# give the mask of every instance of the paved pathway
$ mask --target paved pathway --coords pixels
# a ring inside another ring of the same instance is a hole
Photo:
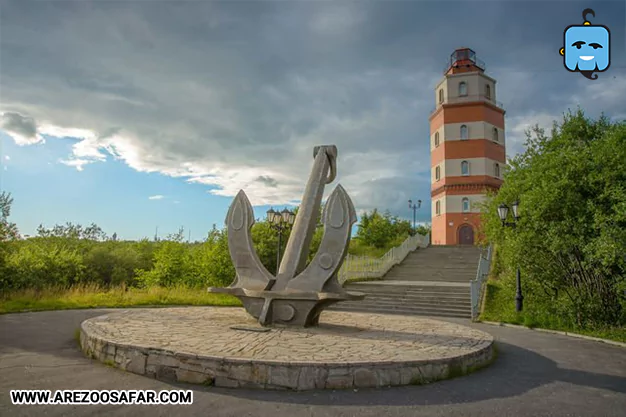
[[[83,357],[75,341],[75,331],[83,320],[111,310],[84,310],[17,314],[0,316],[0,416],[28,416],[207,416],[214,417],[257,416],[262,417],[347,416],[370,417],[445,416],[541,416],[622,417],[626,408],[626,349],[601,343],[533,331],[476,324],[471,326],[489,332],[496,338],[499,352],[498,360],[489,368],[469,376],[425,386],[400,387],[376,390],[293,392],[251,391],[166,383],[117,370]],[[13,406],[8,395],[9,389],[157,389],[194,389],[194,404],[190,406],[116,406],[108,405],[86,406]],[[450,320],[461,324],[464,320]]]

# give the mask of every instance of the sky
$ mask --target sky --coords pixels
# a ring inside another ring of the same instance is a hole
[[[435,107],[434,88],[443,75],[445,62],[457,47],[471,47],[486,65],[486,73],[497,80],[496,95],[504,105],[508,157],[523,150],[524,131],[535,124],[548,128],[568,110],[579,106],[592,118],[604,113],[615,120],[626,120],[626,7],[624,1],[316,1],[54,1],[0,0],[0,190],[10,192],[15,200],[10,218],[24,234],[34,234],[39,223],[47,227],[66,222],[94,223],[126,240],[176,232],[182,225],[193,240],[204,238],[213,224],[222,228],[229,204],[240,189],[244,189],[260,219],[270,206],[281,209],[299,203],[313,162],[313,146],[332,143],[338,147],[337,180],[326,188],[327,196],[338,182],[348,191],[359,213],[376,208],[412,220],[407,199],[424,201],[416,216],[419,223],[430,222],[429,114]],[[559,52],[567,25],[582,23],[582,10],[590,6],[597,13],[591,24],[603,24],[611,30],[611,67],[594,81],[566,70]]]

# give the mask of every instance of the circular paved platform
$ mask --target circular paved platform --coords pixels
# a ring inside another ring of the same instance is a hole
[[[487,333],[461,325],[412,316],[326,311],[322,313],[319,327],[305,329],[284,327],[267,329],[260,326],[241,308],[205,307],[124,310],[83,321],[81,327],[80,343],[87,354],[103,362],[131,372],[160,379],[232,387],[305,390],[326,388],[330,389],[421,384],[464,374],[489,363],[493,354],[493,338]]]

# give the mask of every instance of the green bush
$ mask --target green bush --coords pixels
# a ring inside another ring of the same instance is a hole
[[[15,244],[13,250],[11,250],[6,260],[4,281],[10,289],[37,288],[43,288],[51,285],[58,286],[70,286],[83,281],[86,275],[86,268],[83,255],[80,251],[60,240],[33,239]]]
[[[19,241],[17,229],[14,224],[8,222],[12,200],[10,195],[2,193],[0,197],[0,289],[4,293],[27,290],[58,289],[63,290],[77,285],[89,288],[136,288],[146,289],[158,287],[169,289],[182,287],[197,288],[212,286],[227,286],[235,279],[235,272],[229,252],[227,229],[219,230],[214,226],[203,242],[184,242],[184,233],[182,229],[160,241],[119,241],[115,232],[110,238],[95,223],[85,227],[72,223],[46,228],[41,224],[38,228],[38,237]],[[353,239],[349,249],[350,253],[363,256],[380,257],[393,246],[400,245],[406,238],[410,229],[407,222],[400,221],[387,213],[382,216],[376,210],[371,214],[364,213],[365,222],[359,228],[361,236]],[[276,261],[278,239],[276,230],[265,220],[254,224],[252,231],[252,240],[260,260],[270,273],[275,274],[277,267]],[[323,226],[316,229],[311,242],[308,263],[312,260],[318,250],[323,234]],[[281,241],[281,250],[284,254],[290,230],[286,230]]]
[[[626,324],[626,208],[626,123],[610,123],[607,119],[589,120],[580,111],[566,115],[561,125],[555,125],[549,137],[539,127],[528,133],[526,152],[509,161],[511,169],[505,174],[505,181],[498,194],[485,204],[483,227],[487,241],[497,244],[497,255],[494,261],[494,273],[500,277],[500,291],[511,299],[517,265],[521,270],[525,295],[524,320],[531,324],[544,323],[551,325],[557,323],[578,328],[599,328]],[[516,229],[503,228],[497,214],[497,206],[503,202],[509,204],[519,198],[521,218]],[[497,305],[491,304],[487,310],[490,315],[497,310]],[[505,316],[514,319],[508,309]]]

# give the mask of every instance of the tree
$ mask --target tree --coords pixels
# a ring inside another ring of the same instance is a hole
[[[612,123],[604,117],[594,120],[587,119],[582,110],[566,115],[560,125],[555,123],[550,136],[537,127],[527,133],[526,151],[510,161],[511,168],[505,175],[505,181],[498,194],[490,199],[484,208],[483,226],[487,240],[498,245],[500,254],[510,276],[517,265],[521,267],[528,299],[532,299],[550,314],[565,317],[578,326],[613,325],[625,322],[626,254],[626,162],[626,126],[624,122]],[[516,230],[501,227],[496,207],[503,202],[509,204],[518,198],[520,202],[521,219]]]
[[[89,226],[85,227],[79,224],[75,224],[67,221],[65,225],[56,225],[51,228],[47,228],[40,224],[37,229],[37,233],[39,237],[52,237],[84,240],[103,241],[107,239],[106,233],[95,223],[91,223]]]
[[[376,208],[370,213],[363,213],[360,220],[357,231],[357,238],[365,244],[378,248],[383,248],[404,239],[409,236],[411,228],[410,222],[391,215],[388,211],[381,215]]]
[[[19,237],[19,233],[16,225],[8,221],[11,211],[11,207],[13,203],[13,199],[11,196],[11,194],[4,191],[0,193],[0,242],[3,241],[14,240]]]

